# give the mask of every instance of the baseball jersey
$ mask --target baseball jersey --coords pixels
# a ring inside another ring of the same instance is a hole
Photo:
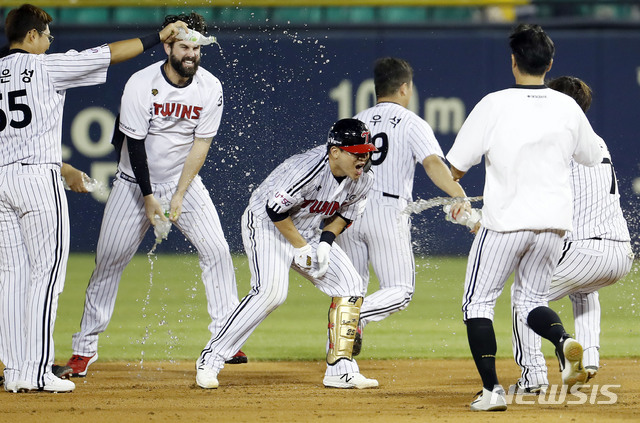
[[[56,164],[61,165],[62,119],[66,90],[70,88],[100,84],[105,82],[112,54],[107,44],[80,52],[73,50],[59,54],[31,54],[21,50],[10,50],[8,55],[0,58],[0,166],[18,162],[29,164]]]
[[[174,182],[179,179],[185,161],[195,138],[208,138],[216,135],[220,124],[223,108],[223,93],[221,81],[200,66],[188,85],[181,87],[174,86],[168,79],[163,70],[164,61],[159,61],[133,74],[127,83],[122,96],[120,112],[120,130],[127,136],[122,148],[119,170],[131,176],[134,175],[129,159],[127,143],[145,139],[146,153],[151,183],[161,183]]]
[[[581,109],[571,97],[542,86],[517,86],[486,95],[474,108],[464,123],[447,157],[448,161],[457,169],[464,172],[485,158],[486,175],[484,188],[483,225],[488,229],[501,232],[524,230],[572,230],[572,196],[569,178],[571,157],[581,164],[592,166],[602,161],[602,154],[598,138]]]
[[[278,166],[252,194],[248,207],[257,218],[269,219],[266,209],[268,207],[278,214],[289,213],[295,226],[301,234],[320,228],[323,220],[337,213],[348,220],[354,220],[363,212],[366,202],[366,195],[372,186],[374,178],[372,170],[364,173],[356,180],[346,177],[339,182],[331,172],[326,146],[322,145],[297,155],[291,157]]]
[[[620,204],[620,196],[610,153],[604,141],[600,137],[599,139],[603,154],[603,159],[601,163],[593,167],[583,166],[572,160],[571,165],[571,187],[574,195],[573,222],[574,230],[566,235],[568,241],[598,238],[619,241],[630,241],[630,234]]]
[[[416,164],[421,162],[427,157],[434,154],[443,157],[443,152],[429,124],[413,112],[396,103],[388,102],[382,102],[357,114],[354,118],[366,123],[372,133],[372,141],[380,151],[372,154],[372,163],[375,167],[376,176],[372,190],[399,196],[411,202]]]

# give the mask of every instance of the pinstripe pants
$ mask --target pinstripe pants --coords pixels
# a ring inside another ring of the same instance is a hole
[[[58,165],[23,165],[19,163],[0,167],[0,359],[5,365],[5,383],[23,380],[39,387],[44,387],[44,374],[50,371],[55,357],[53,335],[59,296],[63,289],[69,250],[69,222],[68,207]]]
[[[314,278],[306,271],[293,264],[294,249],[269,219],[257,219],[251,211],[246,210],[242,218],[242,235],[251,273],[251,289],[225,322],[222,329],[208,342],[202,353],[201,358],[207,366],[220,370],[224,367],[225,361],[231,358],[244,344],[251,334],[266,317],[285,301],[288,292],[289,274],[290,269],[294,269],[329,297],[340,297],[361,296],[361,283],[360,278],[348,257],[335,242],[330,252],[330,263],[327,273],[319,279]],[[337,375],[360,372],[355,359],[349,360],[344,359],[331,366],[327,365],[326,375]],[[315,252],[321,235],[317,230],[301,233]],[[317,262],[314,257],[313,267],[317,269]]]
[[[117,177],[106,205],[97,247],[96,267],[90,279],[86,292],[85,304],[80,331],[73,335],[72,346],[74,354],[90,356],[98,351],[98,337],[107,327],[114,310],[118,286],[124,269],[138,249],[151,224],[146,216],[142,194],[137,184]],[[198,175],[191,183],[184,196],[182,213],[175,225],[195,247],[198,252],[211,323],[208,328],[212,334],[220,328],[223,320],[238,303],[234,269],[228,245],[225,239],[216,209],[201,179]],[[176,183],[152,185],[155,198],[170,200],[176,188]]]
[[[362,327],[371,322],[380,321],[392,314],[407,308],[415,290],[415,264],[410,233],[411,225],[409,215],[402,212],[407,204],[406,200],[382,196],[380,192],[370,191],[368,203],[362,216],[355,220],[351,226],[337,238],[337,241],[351,259],[363,281],[363,292],[367,291],[369,280],[369,260],[380,283],[380,289],[365,297],[361,311],[361,323]]]
[[[482,227],[478,232],[472,245],[468,260],[462,309],[465,321],[474,318],[485,318],[493,320],[495,303],[502,291],[509,276],[515,271],[515,277],[511,292],[512,302],[521,316],[527,316],[534,308],[547,305],[548,290],[560,253],[564,231],[549,230],[545,231],[526,230],[510,232],[497,232]]]
[[[555,301],[569,295],[573,308],[576,340],[584,347],[583,366],[599,366],[600,303],[598,297],[598,289],[611,285],[627,275],[633,263],[633,254],[630,243],[608,240],[594,240],[590,239],[565,242],[559,264],[553,276],[549,292],[549,301]],[[541,338],[524,324],[517,312],[513,311],[513,333],[512,344],[515,361],[521,368],[521,383],[526,387],[542,384],[548,384],[547,373],[544,356],[541,351]]]

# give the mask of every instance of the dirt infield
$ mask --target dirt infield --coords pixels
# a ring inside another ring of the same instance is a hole
[[[480,384],[471,360],[417,360],[387,361],[365,360],[359,362],[364,375],[379,379],[380,388],[368,390],[343,390],[323,388],[321,384],[324,368],[322,362],[262,362],[227,366],[219,376],[221,388],[214,390],[202,390],[195,385],[194,363],[94,363],[87,378],[74,379],[77,386],[75,392],[68,394],[11,394],[1,391],[0,422],[67,422],[74,421],[130,423],[136,422],[395,422],[441,421],[446,422],[470,421],[513,422],[554,422],[558,421],[581,422],[637,421],[640,410],[640,367],[637,359],[605,359],[591,389],[584,390],[584,404],[570,404],[580,401],[580,397],[569,394],[561,404],[517,404],[514,399],[507,412],[489,413],[476,413],[469,411],[468,406]],[[502,382],[505,386],[516,380],[519,371],[512,360],[499,360],[498,369]],[[594,389],[596,385],[620,385],[607,388],[609,394],[603,394],[601,389]],[[559,374],[554,371],[551,382],[558,382]],[[601,404],[612,400],[612,392],[617,399],[614,404]],[[556,370],[557,363],[549,361],[550,368]]]

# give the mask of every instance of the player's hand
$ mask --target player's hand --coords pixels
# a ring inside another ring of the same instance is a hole
[[[157,224],[156,219],[167,221],[167,219],[164,215],[164,212],[161,205],[157,199],[156,199],[152,193],[144,197],[145,213],[151,224],[155,226]]]
[[[315,278],[320,278],[325,275],[328,269],[330,261],[330,256],[331,244],[323,241],[319,243],[316,252],[318,263],[318,270],[312,276]]]
[[[181,21],[177,21],[170,24],[165,27],[160,31],[159,36],[161,41],[167,43],[171,43],[177,40],[176,36],[177,37],[179,29],[180,28],[184,29],[185,33],[189,31],[189,29],[185,23]]]
[[[177,193],[175,193],[172,197],[170,204],[170,209],[169,220],[172,222],[176,222],[180,216],[182,211],[183,196]]]
[[[84,178],[88,177],[85,173],[66,163],[63,163],[61,173],[70,189],[72,191],[80,193],[87,193],[88,191],[84,184]]]
[[[451,221],[456,221],[460,215],[460,214],[465,212],[470,213],[471,211],[471,205],[469,201],[465,201],[461,200],[451,206],[449,213],[449,217],[453,220]]]
[[[307,244],[300,248],[294,248],[294,261],[297,266],[304,270],[309,270],[312,266],[312,250],[311,245]]]

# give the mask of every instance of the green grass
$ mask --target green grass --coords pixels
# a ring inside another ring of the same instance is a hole
[[[146,255],[137,255],[126,269],[121,282],[113,318],[107,330],[100,337],[99,352],[101,361],[114,360],[195,360],[209,338],[205,295],[200,279],[200,269],[195,255],[166,255],[159,253],[153,264],[153,271]],[[367,327],[362,357],[383,359],[406,358],[470,358],[460,307],[467,258],[426,257],[417,259],[417,285],[414,299],[406,310]],[[323,360],[329,299],[306,280],[291,271],[288,300],[257,328],[243,348],[252,360]],[[603,357],[638,356],[638,281],[640,274],[637,263],[630,274],[616,285],[601,290],[602,316],[601,353]],[[71,355],[71,335],[78,330],[83,308],[85,288],[93,268],[94,255],[72,254],[69,261],[66,286],[61,296],[55,332],[57,362],[65,361]],[[495,325],[499,357],[511,357],[509,297],[507,288],[497,304]],[[235,256],[234,260],[240,298],[248,292],[250,277],[245,256]],[[568,330],[573,331],[571,306],[567,298],[551,304],[561,316]],[[543,352],[548,355],[554,354],[550,345],[545,340]],[[370,290],[377,289],[377,280],[370,283]]]

